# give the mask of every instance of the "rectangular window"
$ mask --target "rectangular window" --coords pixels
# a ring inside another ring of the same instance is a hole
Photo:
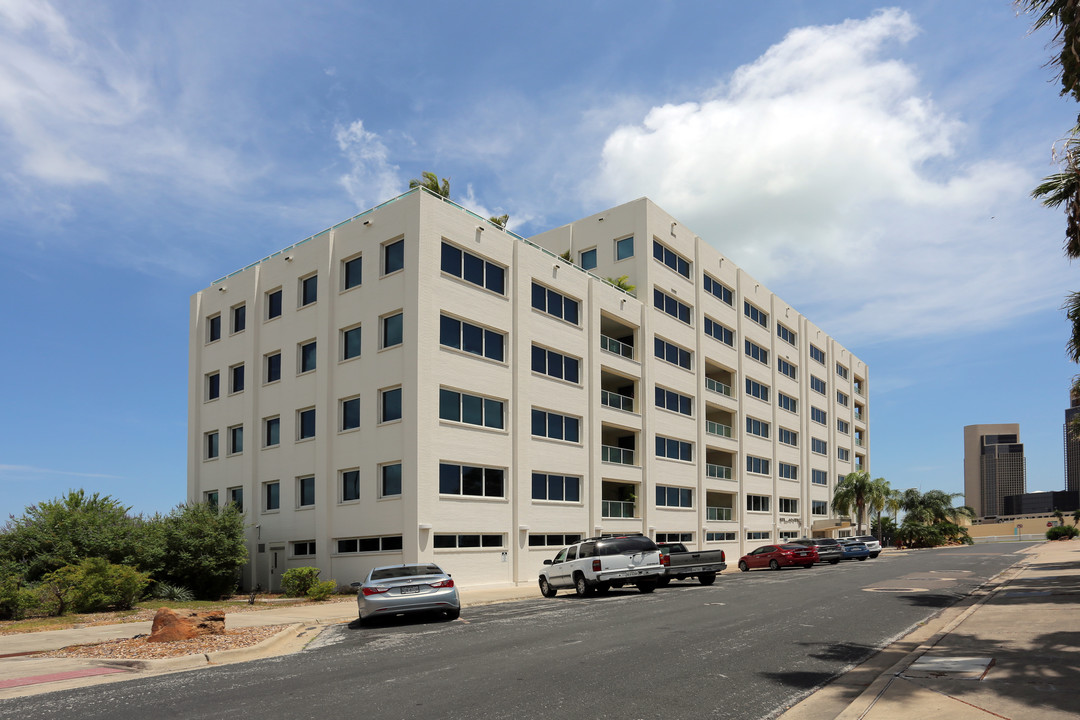
[[[380,414],[379,421],[383,423],[400,420],[402,417],[402,387],[379,390],[380,402]]]
[[[216,372],[205,375],[206,399],[211,400],[217,399],[220,395],[220,374],[217,372]]]
[[[745,354],[749,357],[762,363],[767,365],[769,360],[769,355],[768,351],[747,339],[748,340],[744,340]]]
[[[749,417],[746,417],[746,430],[749,435],[752,435],[767,439],[769,438],[770,424],[766,422]]]
[[[595,247],[588,250],[582,251],[579,256],[579,266],[586,270],[591,270],[596,268],[597,264],[597,251]]]
[[[403,546],[401,535],[394,536],[367,537],[342,539],[336,540],[337,554],[389,552],[400,552]]]
[[[532,371],[540,373],[558,379],[567,381],[575,384],[579,383],[579,374],[580,360],[576,358],[543,348],[534,344],[532,348]]]
[[[826,385],[825,381],[811,374],[810,383],[810,388],[816,392],[824,395],[826,392]]]
[[[811,483],[817,485],[827,485],[827,474],[825,470],[812,469],[811,473]]]
[[[777,321],[776,325],[778,337],[793,346],[797,346],[797,334],[782,324]]]
[[[303,307],[317,302],[318,288],[317,283],[318,277],[316,273],[300,280],[300,306]]]
[[[272,417],[264,419],[264,447],[270,447],[277,446],[280,442],[280,417]]]
[[[731,542],[736,540],[736,532],[706,532],[706,540],[709,542]]]
[[[746,540],[769,540],[771,536],[771,531],[746,531]]]
[[[811,420],[822,425],[826,424],[827,420],[827,414],[824,410],[811,406]]]
[[[315,437],[316,412],[314,408],[297,411],[297,439],[302,440]]]
[[[265,356],[265,382],[268,383],[279,381],[281,377],[281,352],[276,352]]]
[[[206,459],[213,459],[219,457],[219,435],[217,431],[205,433],[205,439]]]
[[[581,477],[533,472],[532,477],[532,499],[539,500],[571,502],[580,502]]]
[[[837,419],[837,428],[838,432],[845,434],[849,434],[850,428],[849,423],[840,419]]]
[[[797,379],[797,367],[784,359],[777,357],[777,365],[779,372],[787,376],[792,379]]]
[[[849,450],[845,448],[837,448],[838,452],[838,459],[844,461],[848,461],[850,457]]]
[[[482,467],[447,463],[440,463],[439,488],[439,494],[484,497],[505,497],[505,470],[501,468]]]
[[[693,462],[692,443],[672,438],[656,435],[655,440],[656,457]]]
[[[683,303],[674,298],[657,288],[654,288],[654,307],[679,320],[687,324],[691,324],[691,310],[690,306]]]
[[[779,392],[777,393],[778,401],[778,406],[783,409],[793,413],[798,413],[798,400],[783,393]]]
[[[401,463],[393,463],[380,466],[380,497],[400,496],[402,492],[402,467]]]
[[[693,532],[658,532],[656,535],[656,543],[669,542],[674,542],[693,543]]]
[[[689,488],[683,488],[671,486],[656,485],[656,503],[657,507],[668,507],[693,508],[693,491]]]
[[[778,498],[778,509],[780,513],[791,514],[798,514],[798,500],[793,498],[782,498]]]
[[[746,461],[747,472],[757,474],[766,475],[770,475],[770,460],[763,458],[751,456],[747,455]]]
[[[531,432],[533,436],[543,437],[577,443],[579,439],[580,418],[568,416],[533,408],[531,412],[532,427]]]
[[[386,316],[382,318],[382,348],[387,348],[402,344],[403,338],[403,313],[399,312],[394,314]]]
[[[634,253],[634,238],[632,237],[623,238],[615,241],[615,260],[619,261],[633,257]]]
[[[442,271],[476,285],[501,295],[505,294],[505,269],[500,266],[467,251],[462,250],[443,241],[441,255],[441,267]]]
[[[846,394],[838,390],[837,393],[837,402],[842,406],[847,407],[849,403],[849,396]]]
[[[811,515],[827,515],[827,501],[821,500],[811,500]]]
[[[769,387],[747,377],[745,381],[746,390],[746,394],[764,401],[769,402]]]
[[[849,370],[837,361],[836,366],[836,371],[839,376],[844,379],[848,379],[849,374]]]
[[[340,475],[341,481],[341,501],[345,502],[358,500],[360,497],[360,473],[356,468],[351,470],[343,470]]]
[[[347,360],[361,356],[362,344],[362,330],[361,325],[346,329],[342,329],[341,334],[342,360]]]
[[[578,301],[545,287],[534,281],[532,285],[532,308],[575,325],[579,323],[579,305]]]
[[[756,512],[770,512],[770,502],[771,498],[769,496],[753,495],[746,495],[746,507],[747,511]]]
[[[440,534],[434,534],[433,549],[500,548],[504,547],[504,536],[500,534]]]
[[[305,507],[314,506],[315,502],[315,480],[314,476],[297,477],[297,501],[298,507]]]
[[[204,494],[204,502],[208,505],[215,509],[218,507],[219,499],[219,495],[217,491],[209,491]]]
[[[266,293],[267,321],[282,316],[282,290],[279,288]]]
[[[814,345],[810,343],[810,355],[812,359],[824,365],[826,360],[825,352]]]
[[[734,334],[732,330],[706,316],[704,319],[704,329],[706,334],[729,346],[734,347]]]
[[[731,289],[719,281],[706,274],[704,276],[704,287],[705,291],[711,294],[730,306],[733,306],[733,297]]]
[[[280,483],[276,481],[264,484],[264,511],[270,511],[280,510]]]
[[[689,279],[691,275],[690,264],[691,263],[675,252],[658,241],[654,239],[654,258],[686,278]]]
[[[229,502],[235,506],[239,512],[243,512],[243,487],[234,487],[227,490]]]
[[[362,285],[362,256],[358,256],[342,262],[342,287],[344,291]]]
[[[811,437],[811,452],[823,455],[827,453],[827,442],[821,439]]]
[[[313,340],[299,345],[299,359],[298,366],[300,375],[301,374],[316,370],[317,360],[317,342]]]
[[[504,401],[464,393],[440,387],[439,405],[440,419],[496,429],[504,429]]]
[[[243,426],[241,425],[231,427],[228,429],[229,445],[229,454],[238,454],[243,452]]]
[[[360,427],[360,397],[346,399],[341,401],[341,420],[340,429],[344,431],[356,429]]]
[[[581,542],[583,536],[579,534],[529,534],[529,547],[560,547]]]
[[[233,307],[231,312],[232,322],[232,333],[238,333],[244,331],[246,328],[246,306],[243,304]]]
[[[389,243],[383,245],[383,275],[388,275],[392,273],[403,269],[404,265],[404,239]]]
[[[207,319],[207,342],[210,343],[214,342],[220,339],[221,335],[221,317],[219,313]]]
[[[298,541],[292,543],[292,556],[297,557],[310,557],[316,554],[316,541]]]
[[[691,369],[691,352],[671,343],[665,341],[658,337],[654,338],[654,353],[656,357],[665,360],[688,370]]]
[[[440,318],[440,345],[484,357],[500,362],[504,362],[504,351],[505,335],[443,314]]]
[[[791,446],[798,446],[798,432],[786,428],[780,427],[778,430],[778,442]]]
[[[778,474],[780,478],[792,480],[798,480],[798,466],[782,462],[778,462]]]
[[[240,364],[230,368],[230,393],[238,393],[244,391],[245,382],[244,365]]]
[[[779,531],[779,540],[790,540],[798,538],[800,535],[799,531],[790,530],[786,531]]]
[[[746,301],[744,301],[744,313],[749,319],[767,329],[768,327],[768,313],[760,309]]]
[[[680,413],[689,416],[692,414],[692,410],[691,397],[657,386],[655,389],[655,401],[657,407]]]

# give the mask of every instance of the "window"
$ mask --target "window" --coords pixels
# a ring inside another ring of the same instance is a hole
[[[299,374],[310,372],[316,370],[317,360],[317,342],[313,340],[299,345]]]
[[[213,431],[205,434],[205,439],[206,459],[216,459],[219,455],[219,435],[217,431]]]
[[[402,344],[403,338],[403,313],[399,312],[394,314],[386,316],[382,318],[382,348],[387,348]]]
[[[812,469],[811,482],[812,484],[821,485],[827,485],[827,475],[825,470]]]
[[[297,477],[297,503],[298,507],[305,507],[314,506],[315,502],[315,480],[314,476]]]
[[[797,413],[798,404],[798,400],[781,392],[777,392],[778,402],[778,406],[783,409],[793,413]]]
[[[211,507],[217,509],[219,502],[219,495],[217,491],[209,491],[204,494],[204,502]]]
[[[342,262],[342,285],[343,291],[362,285],[362,256],[358,256]]]
[[[394,536],[368,537],[341,539],[336,541],[338,554],[385,552],[400,552],[403,546],[401,535]]]
[[[782,498],[778,498],[778,509],[780,513],[793,514],[798,514],[798,500],[793,498]]]
[[[228,494],[229,502],[235,506],[239,512],[243,512],[243,488],[240,487],[228,488]]]
[[[220,339],[221,335],[221,316],[219,314],[207,318],[207,342],[210,343],[214,342]]]
[[[341,502],[357,501],[360,497],[360,478],[359,469],[342,470],[340,475],[341,489]]]
[[[747,540],[769,540],[771,536],[771,531],[747,531],[746,536]]]
[[[580,502],[580,493],[581,477],[533,472],[532,477],[532,499],[537,500],[576,502]]]
[[[559,547],[580,542],[583,537],[579,534],[530,534],[528,541],[529,547]]]
[[[812,359],[824,365],[826,360],[825,352],[814,345],[810,343],[810,355]]]
[[[504,401],[498,400],[464,393],[440,387],[439,407],[440,419],[496,429],[504,429]]]
[[[747,356],[764,364],[768,364],[769,355],[768,351],[747,339],[744,341],[745,353]]]
[[[711,294],[730,306],[733,305],[732,293],[731,289],[719,281],[706,274],[704,276],[704,289]]]
[[[501,295],[505,294],[505,272],[504,268],[469,252],[460,249],[443,241],[441,255],[441,268],[444,272]]]
[[[845,434],[849,434],[850,430],[850,426],[849,423],[838,418],[837,421],[837,428],[838,432]]]
[[[272,417],[264,419],[264,447],[271,447],[279,445],[280,441],[280,417]]]
[[[821,500],[811,500],[811,515],[827,515],[827,501]]]
[[[633,257],[634,253],[634,238],[632,237],[623,238],[615,241],[615,260],[619,261]]]
[[[811,437],[811,452],[823,455],[827,453],[827,442],[824,440]]]
[[[846,394],[838,390],[837,393],[837,402],[842,406],[847,407],[849,403],[849,396]]]
[[[402,467],[401,463],[384,464],[380,468],[380,497],[400,496],[402,492]]]
[[[756,323],[767,329],[768,327],[768,314],[764,311],[751,304],[747,301],[744,301],[744,315]]]
[[[797,367],[784,359],[777,357],[777,364],[779,372],[787,376],[792,379],[797,379]]]
[[[532,425],[532,435],[534,436],[566,441],[575,443],[579,442],[579,434],[580,418],[568,416],[533,408],[531,413]]]
[[[299,541],[292,543],[292,555],[295,557],[308,557],[316,555],[316,541]]]
[[[672,438],[669,438],[657,435],[655,439],[656,456],[658,457],[691,462],[693,461],[692,448],[692,443]]]
[[[360,428],[360,398],[356,397],[341,401],[341,420],[340,429],[344,431],[356,429]]]
[[[657,407],[680,413],[689,416],[692,410],[690,397],[658,386],[655,389],[655,399]]]
[[[217,399],[220,395],[220,374],[217,372],[216,372],[205,375],[206,400],[212,400]]]
[[[826,424],[827,418],[827,414],[824,410],[811,406],[811,420],[822,425]]]
[[[798,538],[800,535],[800,531],[789,530],[787,531],[779,531],[778,535],[780,540],[790,540]]]
[[[751,456],[747,455],[746,461],[747,472],[756,474],[769,475],[770,473],[770,460],[768,459]]]
[[[356,326],[341,331],[342,360],[347,360],[361,356],[361,351],[362,331],[361,326]]]
[[[777,321],[776,325],[778,337],[793,346],[797,346],[797,334],[782,324]]]
[[[478,326],[462,320],[443,315],[440,318],[440,345],[501,362],[504,360],[504,346],[505,336],[501,333]]]
[[[747,377],[745,383],[747,395],[757,398],[766,402],[769,402],[769,387]]]
[[[659,507],[669,507],[692,508],[693,504],[692,499],[693,494],[692,489],[669,486],[656,485],[656,505]]]
[[[779,462],[778,465],[778,474],[780,478],[792,480],[798,480],[798,467],[789,463]]]
[[[819,393],[824,395],[826,392],[826,385],[825,381],[811,374],[810,385],[811,389]]]
[[[243,426],[241,425],[231,427],[228,429],[229,447],[229,454],[238,454],[243,452]]]
[[[266,293],[267,321],[282,316],[282,290],[279,288]]]
[[[434,549],[456,549],[479,548],[504,548],[504,536],[500,534],[446,534],[436,533],[434,537],[433,545]]]
[[[688,279],[690,278],[690,263],[672,250],[658,241],[654,240],[654,258]]]
[[[266,511],[275,511],[280,509],[280,483],[276,481],[264,484],[264,504],[263,509]]]
[[[665,542],[680,542],[689,543],[693,542],[693,532],[658,532],[656,535],[656,542],[660,543]]]
[[[389,243],[383,246],[383,275],[388,275],[392,273],[403,269],[404,265],[404,239]]]
[[[533,281],[532,286],[532,307],[537,310],[576,325],[578,324],[578,314],[579,306],[578,301],[565,296]]]
[[[733,347],[734,343],[734,335],[733,331],[719,323],[706,316],[704,319],[704,327],[706,335],[710,336],[725,344]]]
[[[243,391],[245,382],[244,369],[244,364],[239,364],[230,368],[230,393],[238,393]]]
[[[380,416],[379,421],[383,423],[401,420],[402,416],[402,390],[400,386],[396,388],[379,390],[380,402]]]
[[[586,270],[591,270],[597,267],[597,251],[595,247],[581,252],[579,256],[579,265]]]
[[[757,436],[768,440],[769,436],[770,424],[766,422],[749,417],[746,417],[746,430],[748,434]]]
[[[786,428],[780,427],[778,430],[778,441],[783,444],[794,446],[798,446],[798,432]]]
[[[688,370],[691,369],[691,352],[671,343],[665,341],[658,337],[654,338],[654,353],[656,357],[665,360]]]
[[[276,352],[265,356],[265,382],[268,383],[279,381],[281,377],[281,352]]]
[[[315,437],[315,426],[316,414],[315,407],[298,411],[297,416],[297,436],[298,440],[303,440]]]
[[[843,448],[837,448],[838,452],[838,459],[844,461],[849,461],[850,457],[849,449]]]
[[[317,290],[317,283],[318,277],[316,273],[300,280],[300,307],[307,306],[316,302],[318,293]]]
[[[746,495],[746,507],[747,511],[758,512],[770,512],[770,502],[771,498],[769,496],[753,495]]]
[[[836,366],[836,371],[839,376],[844,379],[848,379],[849,374],[849,370],[837,361]]]
[[[485,497],[505,497],[505,469],[444,463],[440,463],[439,488],[439,494]]]
[[[706,540],[709,542],[730,542],[736,540],[736,532],[706,532]]]
[[[691,324],[691,310],[689,306],[668,295],[657,288],[654,288],[654,307],[679,320],[687,324]]]
[[[231,312],[232,324],[232,332],[233,334],[241,332],[246,329],[246,306],[243,304],[233,307]]]
[[[537,346],[532,345],[532,371],[577,384],[579,381],[579,359]]]

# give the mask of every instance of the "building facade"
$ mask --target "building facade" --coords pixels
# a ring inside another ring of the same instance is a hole
[[[965,501],[982,518],[1001,516],[1005,513],[1005,497],[1024,494],[1026,490],[1026,462],[1023,444],[1019,441],[1019,424],[986,424],[964,426],[964,459]]]
[[[434,559],[473,585],[535,582],[541,562],[563,544],[585,536],[631,532],[725,550],[733,557],[770,540],[833,532],[842,525],[828,507],[838,478],[869,467],[868,368],[861,360],[648,199],[640,199],[525,240],[426,190],[415,189],[216,282],[191,297],[188,500],[238,503],[244,512],[251,560],[242,583],[276,590],[282,571],[311,564],[341,584],[359,579],[373,566]],[[602,279],[624,277],[636,289],[629,293]]]
[[[1080,418],[1080,394],[1070,392],[1070,407],[1065,410],[1065,421],[1063,429],[1063,435],[1065,462],[1065,489],[1071,491],[1080,493],[1080,437],[1072,428],[1077,427],[1078,418]]]

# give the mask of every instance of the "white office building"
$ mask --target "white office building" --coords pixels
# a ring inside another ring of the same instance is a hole
[[[418,188],[217,281],[191,298],[188,501],[237,502],[244,511],[251,560],[242,584],[276,590],[282,571],[312,564],[340,583],[358,580],[374,565],[434,560],[468,584],[535,583],[541,563],[563,544],[586,536],[631,532],[727,551],[731,564],[745,551],[769,541],[837,532],[829,501],[838,478],[869,464],[867,365],[710,245],[644,197],[526,240],[426,190]],[[636,289],[626,292],[603,279],[623,277]]]

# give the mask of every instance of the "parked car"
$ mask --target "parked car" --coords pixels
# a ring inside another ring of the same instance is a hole
[[[759,547],[741,558],[738,564],[739,569],[743,572],[747,572],[752,568],[763,568],[767,567],[773,570],[778,570],[782,567],[791,566],[799,566],[810,569],[818,559],[818,553],[814,547],[791,543],[785,543],[778,545],[767,545]]]
[[[643,593],[651,592],[657,587],[664,570],[657,545],[646,536],[625,536],[623,537],[590,538],[562,549],[553,559],[545,560],[538,582],[541,593],[546,597],[554,597],[559,589],[574,588],[578,596],[583,597],[597,593],[605,593],[612,587],[634,584]]]
[[[843,560],[853,559],[863,561],[870,557],[870,552],[865,544],[853,538],[841,539],[841,546],[843,553]]]
[[[351,583],[359,589],[358,597],[359,621],[361,625],[372,617],[427,611],[442,611],[451,621],[460,617],[460,601],[457,587],[450,575],[437,565],[429,563],[417,563],[373,568],[362,583]]]
[[[882,548],[878,539],[873,536],[859,536],[852,539],[865,543],[870,553],[870,558],[876,558],[880,555]]]
[[[834,538],[802,538],[790,541],[791,543],[814,547],[818,554],[819,562],[827,562],[834,565],[839,563],[843,556],[842,549],[840,545],[840,541]]]
[[[664,573],[660,579],[660,585],[665,586],[672,580],[680,580],[688,578],[696,578],[701,585],[710,585],[714,583],[717,575],[726,568],[726,553],[722,550],[689,551],[683,543],[675,542],[662,542],[657,544],[661,553],[661,562],[664,567]]]

